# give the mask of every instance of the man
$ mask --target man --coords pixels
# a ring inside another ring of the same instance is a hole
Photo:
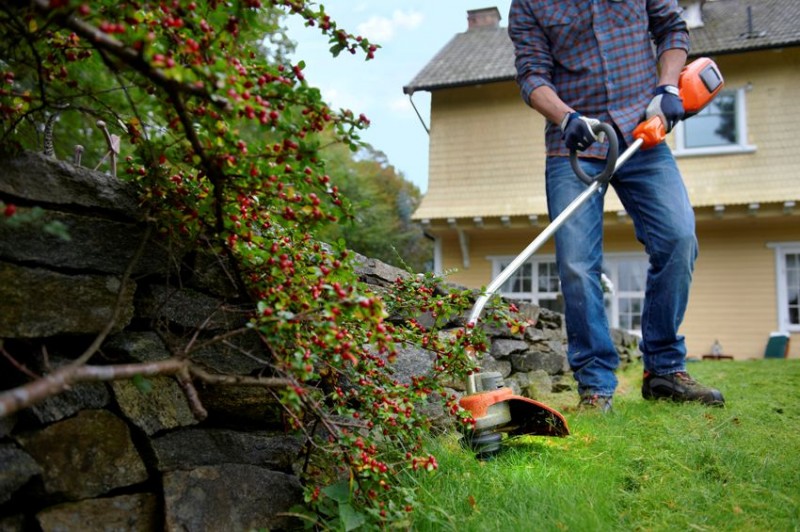
[[[552,220],[587,187],[575,175],[568,161],[570,150],[580,151],[580,164],[587,174],[596,175],[604,168],[606,150],[592,128],[600,121],[612,124],[619,137],[621,151],[634,140],[631,133],[641,120],[658,115],[668,131],[683,117],[683,106],[676,86],[687,57],[690,37],[675,0],[512,0],[508,32],[514,44],[518,82],[524,101],[546,118],[546,189],[549,213]],[[725,404],[721,392],[695,382],[686,372],[684,338],[677,333],[685,312],[697,248],[693,211],[677,165],[666,143],[634,154],[610,180],[633,222],[637,238],[644,246],[650,260],[642,319],[642,351],[645,371],[641,394],[647,399],[665,398],[718,405]],[[609,334],[601,287],[603,194],[595,194],[556,232],[556,254],[565,306],[569,361],[579,386],[580,406],[609,411],[617,382],[614,372],[620,361]]]

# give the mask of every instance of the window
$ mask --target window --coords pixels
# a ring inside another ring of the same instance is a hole
[[[779,330],[785,332],[800,332],[800,243],[794,244],[778,244],[774,246],[776,254],[777,291]]]
[[[641,317],[643,309],[647,272],[649,265],[646,255],[642,254],[618,255],[606,255],[603,267],[604,273],[611,282],[612,290],[606,293],[606,310],[610,326],[637,333],[641,331]]]
[[[745,88],[730,90],[722,90],[710,104],[698,114],[685,121],[680,122],[675,128],[675,154],[680,156],[751,152],[756,148],[747,144],[746,110],[745,103]]]
[[[560,296],[558,273],[554,259],[550,258],[545,260],[532,260],[522,265],[504,284],[499,291],[504,297],[532,302],[543,308],[563,313],[563,307]],[[511,263],[514,258],[495,258],[493,262],[493,277],[495,277]]]
[[[603,271],[610,286],[605,295],[605,306],[610,326],[638,333],[641,329],[641,315],[643,307],[648,261],[645,254],[606,254]],[[560,289],[557,269],[554,257],[543,256],[529,261],[510,277],[499,291],[504,297],[528,301],[553,311],[563,312],[563,303]],[[512,262],[513,257],[492,257],[493,267],[494,278]]]

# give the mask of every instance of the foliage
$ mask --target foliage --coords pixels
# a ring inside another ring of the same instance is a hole
[[[305,431],[316,457],[307,471],[307,500],[317,508],[318,518],[340,528],[406,522],[415,494],[394,487],[399,471],[435,471],[437,460],[420,448],[430,423],[417,407],[440,394],[453,413],[459,413],[455,398],[444,393],[439,376],[461,379],[473,366],[467,354],[483,349],[481,331],[466,329],[449,338],[441,338],[437,328],[463,313],[471,302],[467,294],[436,289],[440,280],[430,275],[402,278],[383,299],[358,283],[348,249],[321,244],[317,234],[347,215],[341,189],[327,172],[320,145],[332,138],[355,150],[367,118],[347,110],[332,110],[303,78],[304,63],[288,64],[279,48],[263,49],[264,36],[281,43],[280,16],[299,16],[329,37],[332,53],[359,53],[370,59],[378,47],[338,27],[320,7],[306,0],[172,1],[157,2],[117,1],[33,0],[29,2],[0,1],[0,136],[3,148],[40,149],[44,125],[60,116],[56,155],[64,159],[71,148],[64,144],[78,137],[87,144],[84,159],[101,160],[107,149],[94,124],[99,119],[133,151],[125,150],[121,176],[139,187],[142,205],[158,223],[161,237],[210,246],[233,266],[236,279],[251,297],[254,311],[250,323],[272,355],[267,373],[291,381],[279,396],[293,427]],[[400,384],[392,375],[391,364],[403,344],[423,345],[436,354],[436,374]],[[427,311],[436,318],[436,327],[425,329],[413,317]],[[15,218],[13,204],[3,205],[5,222]]]
[[[429,260],[433,248],[419,226],[412,223],[411,216],[422,198],[419,190],[395,171],[384,154],[366,145],[359,149],[356,160],[341,144],[333,144],[323,151],[330,175],[340,186],[341,192],[352,207],[349,215],[336,224],[331,224],[320,232],[320,237],[327,241],[336,241],[343,239],[348,248],[362,254],[398,266],[406,265],[414,271],[425,271],[430,269]]]
[[[405,479],[401,484],[415,491],[426,512],[415,512],[411,529],[422,531],[536,530],[549,531],[576,530],[616,531],[651,530],[794,530],[800,520],[800,493],[797,488],[797,472],[800,468],[800,440],[796,429],[800,414],[800,360],[754,360],[730,362],[700,362],[689,365],[690,372],[702,382],[721,387],[726,399],[725,408],[710,408],[702,405],[644,401],[640,395],[642,364],[631,364],[621,375],[612,415],[575,411],[576,394],[554,394],[545,401],[561,408],[570,423],[571,436],[561,439],[527,436],[504,440],[504,448],[492,462],[477,462],[452,435],[429,440],[425,447],[439,458],[440,468],[432,475]]]

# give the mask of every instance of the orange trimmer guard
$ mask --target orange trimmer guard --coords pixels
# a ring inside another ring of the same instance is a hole
[[[461,407],[470,412],[478,424],[487,416],[492,406],[501,403],[507,403],[510,415],[510,421],[495,429],[513,436],[520,435],[565,436],[569,435],[569,429],[565,418],[556,410],[540,402],[527,398],[514,395],[511,388],[504,387],[499,389],[465,396],[460,400]]]

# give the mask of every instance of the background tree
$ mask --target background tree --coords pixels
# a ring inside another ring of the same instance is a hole
[[[337,224],[326,227],[320,233],[320,237],[327,241],[336,241],[341,239],[348,248],[367,256],[379,259],[390,264],[420,272],[431,270],[432,246],[420,227],[412,222],[411,217],[422,197],[419,189],[407,180],[390,165],[385,154],[368,145],[362,147],[354,154],[341,144],[333,144],[323,151],[329,173],[340,186],[342,194],[352,207],[351,215],[344,218]]]

